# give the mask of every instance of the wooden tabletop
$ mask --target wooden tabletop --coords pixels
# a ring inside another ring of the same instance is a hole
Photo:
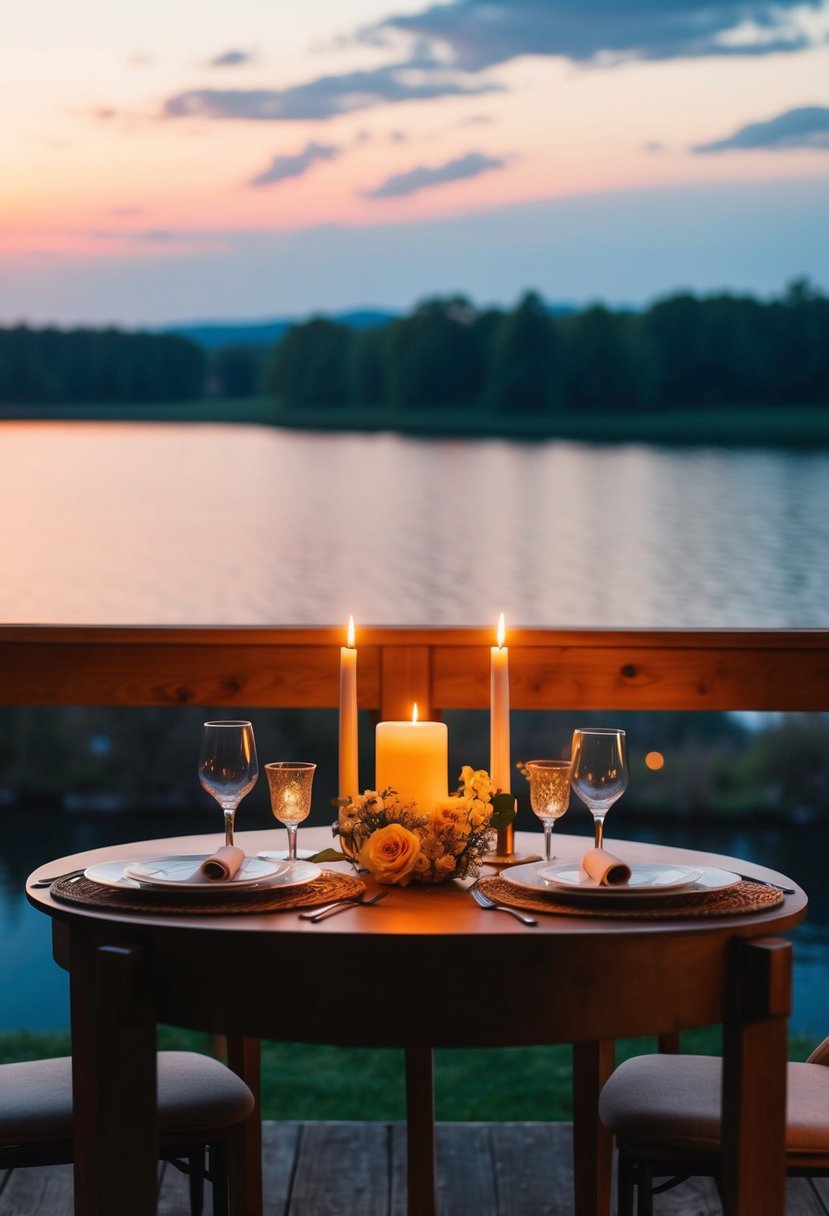
[[[300,919],[296,912],[231,915],[188,915],[185,906],[180,913],[153,913],[150,909],[121,912],[71,905],[53,898],[48,889],[36,890],[30,885],[36,879],[108,860],[137,860],[164,855],[208,853],[222,842],[216,833],[195,836],[164,838],[101,848],[59,858],[38,868],[28,877],[27,894],[32,903],[51,916],[120,919],[130,923],[246,933],[300,934],[315,939],[321,936],[388,935],[500,937],[526,935],[528,930],[509,916],[489,914],[479,909],[463,890],[469,883],[452,882],[439,886],[390,887],[383,903],[373,908],[358,908],[314,925]],[[728,856],[650,844],[616,841],[607,836],[604,847],[631,862],[667,862],[692,866],[714,866],[794,888],[781,908],[735,917],[722,917],[703,922],[697,919],[673,920],[600,919],[588,914],[566,917],[540,916],[536,935],[635,934],[653,935],[668,932],[673,936],[703,931],[756,932],[759,925],[773,926],[776,932],[785,931],[803,918],[807,901],[805,892],[784,874]],[[286,847],[283,830],[236,832],[236,842],[249,854]],[[591,846],[587,837],[559,834],[553,838],[556,860],[571,861],[579,858]],[[330,828],[299,829],[300,849],[322,849],[333,845]],[[543,847],[541,834],[516,832],[516,848],[520,854],[537,854]],[[333,863],[328,868],[350,871],[348,863]],[[496,868],[484,867],[483,874],[497,873]],[[367,885],[376,890],[376,885],[367,877]]]

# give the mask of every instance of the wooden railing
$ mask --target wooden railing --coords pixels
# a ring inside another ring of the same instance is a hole
[[[61,627],[0,625],[0,705],[182,706],[335,708],[338,701],[339,657],[343,628],[273,628]],[[613,710],[829,710],[829,630],[712,631],[512,629],[508,637],[512,707],[516,709]],[[364,628],[358,634],[358,693],[360,708],[378,711],[383,718],[408,718],[415,700],[424,719],[449,709],[486,709],[489,702],[489,654],[494,631],[481,628]]]

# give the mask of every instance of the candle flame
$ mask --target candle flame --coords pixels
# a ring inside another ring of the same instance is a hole
[[[355,629],[353,615],[350,615],[349,618],[347,632],[347,648],[355,648]]]
[[[418,709],[416,701],[413,705],[412,720],[415,724],[418,720]]]
[[[504,646],[505,636],[505,618],[504,613],[501,613],[499,618],[497,630],[497,644],[500,649]]]

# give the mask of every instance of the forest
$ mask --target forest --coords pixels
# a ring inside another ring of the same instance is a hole
[[[536,292],[527,292],[512,309],[479,309],[463,296],[429,299],[384,324],[360,329],[321,315],[295,324],[271,347],[233,343],[208,352],[192,339],[173,333],[16,328],[0,329],[0,403],[154,402],[269,395],[293,410],[369,407],[392,411],[454,409],[499,416],[553,417],[557,414],[635,414],[676,410],[829,404],[829,299],[804,279],[767,302],[749,296],[673,294],[639,311],[595,304],[579,310],[552,312]]]
[[[206,370],[204,351],[194,343],[178,335],[123,331],[114,328],[61,330],[54,328],[34,329],[24,325],[0,330],[0,403],[86,403],[179,401],[203,395]]]

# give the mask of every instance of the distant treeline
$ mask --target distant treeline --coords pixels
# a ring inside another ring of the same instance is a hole
[[[747,405],[829,404],[829,301],[804,282],[797,282],[778,300],[767,303],[725,294],[703,299],[684,293],[657,302],[642,312],[612,310],[598,304],[572,314],[552,316],[536,293],[527,293],[513,311],[477,310],[463,297],[430,300],[383,327],[356,332],[322,316],[291,328],[276,348],[266,370],[265,389],[293,407],[386,406],[396,409],[462,407],[505,414],[542,415],[554,413],[620,412]]]
[[[527,293],[512,310],[477,309],[464,297],[427,299],[409,314],[370,328],[358,329],[320,315],[292,326],[274,346],[229,345],[208,353],[192,339],[176,334],[133,333],[116,330],[0,329],[0,403],[137,403],[193,400],[204,396],[237,398],[269,393],[293,409],[360,406],[395,410],[465,408],[497,415],[544,415],[701,409],[724,406],[829,405],[829,300],[805,281],[797,281],[778,299],[768,302],[725,294],[703,298],[681,293],[658,301],[643,311],[615,310],[599,305],[554,316],[536,293]]]
[[[116,328],[60,330],[55,328],[35,329],[23,325],[10,329],[0,329],[0,403],[92,403],[182,401],[202,396],[206,374],[206,354],[197,344],[179,335],[121,331]]]

